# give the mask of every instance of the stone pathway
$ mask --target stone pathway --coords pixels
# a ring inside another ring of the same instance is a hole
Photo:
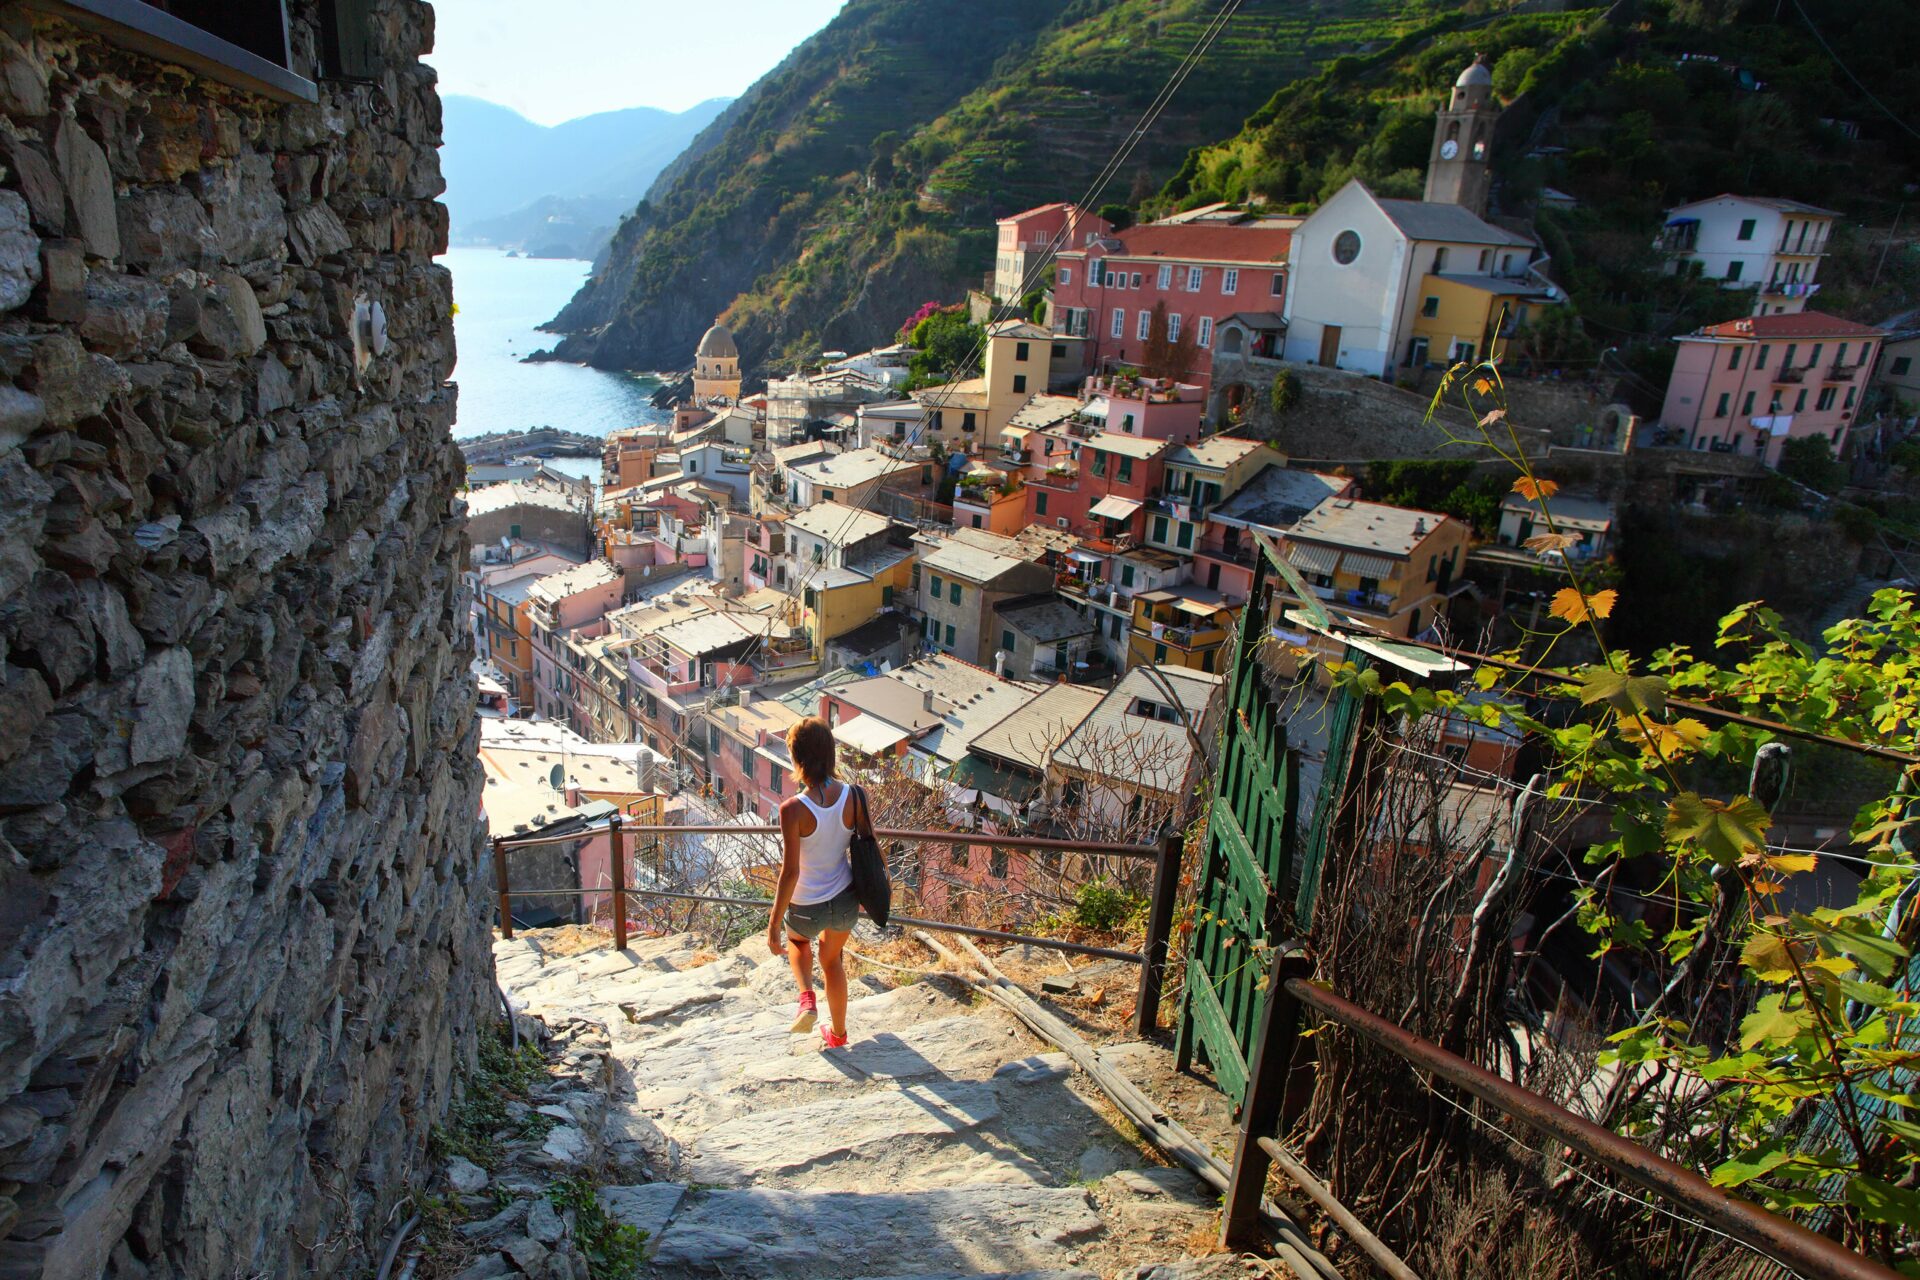
[[[604,1152],[615,1182],[601,1193],[610,1213],[647,1231],[652,1277],[725,1277],[760,1280],[1110,1280],[1191,1280],[1283,1274],[1253,1259],[1187,1256],[1216,1229],[1217,1196],[1185,1171],[1158,1166],[1095,1088],[997,1006],[974,999],[961,983],[935,978],[896,986],[869,976],[852,985],[847,1049],[822,1051],[817,1035],[789,1036],[793,992],[787,965],[768,956],[759,937],[716,959],[690,935],[637,941],[623,954],[604,947],[570,955],[551,954],[537,931],[494,946],[499,979],[516,1010],[554,1021],[587,1020],[606,1026],[613,1064],[602,1133],[579,1135],[581,1147]],[[563,1155],[571,1140],[558,1128],[548,1142]]]

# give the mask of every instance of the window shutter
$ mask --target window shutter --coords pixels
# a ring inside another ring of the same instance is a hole
[[[321,24],[323,65],[328,79],[373,80],[379,75],[372,36],[375,0],[321,0]]]

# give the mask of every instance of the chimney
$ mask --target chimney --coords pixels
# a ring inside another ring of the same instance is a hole
[[[1427,532],[1426,524],[1423,517],[1418,517],[1413,530],[1414,536],[1424,536]]]
[[[570,780],[565,788],[564,795],[566,803],[569,807],[578,807],[581,802],[581,795],[579,786]]]
[[[1006,672],[1006,667],[1009,655],[1006,650],[997,650],[995,656],[994,670],[997,677],[1005,678]]]

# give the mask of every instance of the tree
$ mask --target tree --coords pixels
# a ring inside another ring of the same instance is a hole
[[[970,321],[963,305],[938,310],[921,319],[912,330],[910,344],[918,349],[909,364],[910,386],[924,386],[970,376],[978,372],[978,359],[984,347],[984,330]]]
[[[1133,225],[1135,220],[1134,210],[1124,204],[1110,203],[1100,207],[1097,211],[1097,216],[1110,224],[1115,232],[1124,231]]]

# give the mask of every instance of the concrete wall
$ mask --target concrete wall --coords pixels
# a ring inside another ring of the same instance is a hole
[[[432,43],[432,11],[416,0],[372,4],[373,84],[321,81],[318,104],[286,104],[203,79],[16,4],[0,16],[0,805],[0,1275],[51,1278],[365,1275],[426,1165],[427,1138],[493,1004],[461,524],[453,499],[465,467],[447,436],[454,410],[450,279],[430,257],[445,245],[434,74],[416,60]],[[358,298],[383,308],[389,345],[357,370],[350,325]],[[315,76],[318,0],[289,2],[295,71]]]

